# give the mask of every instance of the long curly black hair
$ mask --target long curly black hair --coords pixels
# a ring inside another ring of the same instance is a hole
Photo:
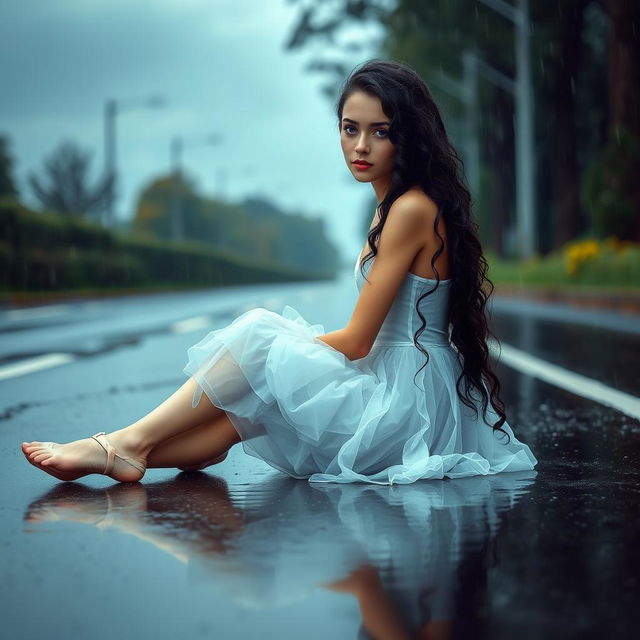
[[[379,207],[380,221],[368,233],[369,253],[363,257],[360,268],[377,254],[376,245],[393,202],[412,186],[419,185],[438,207],[433,229],[441,244],[430,261],[436,276],[436,284],[418,298],[416,305],[422,324],[413,337],[415,345],[428,359],[420,370],[429,362],[429,354],[418,341],[427,323],[419,308],[421,300],[437,289],[441,280],[434,263],[444,250],[444,241],[438,230],[439,221],[444,218],[448,239],[451,264],[451,279],[448,318],[451,328],[450,341],[454,345],[462,371],[455,385],[462,402],[479,414],[471,390],[477,390],[481,395],[484,423],[510,437],[502,427],[506,420],[505,407],[500,398],[500,382],[489,365],[488,335],[497,340],[489,329],[485,312],[486,303],[495,286],[487,277],[488,264],[483,255],[477,232],[477,223],[472,219],[470,194],[464,183],[464,164],[449,140],[438,109],[426,84],[413,68],[399,62],[372,59],[355,68],[343,83],[336,107],[339,129],[345,100],[354,92],[361,91],[380,100],[384,112],[390,121],[389,138],[395,147],[395,163],[389,187]],[[494,424],[487,422],[486,414],[489,400],[499,418]],[[488,379],[492,390],[488,393],[485,383]]]

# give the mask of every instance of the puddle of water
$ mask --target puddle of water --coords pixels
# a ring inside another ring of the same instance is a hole
[[[348,621],[358,629],[358,637],[383,637],[381,629],[394,629],[398,637],[412,638],[417,633],[454,632],[457,622],[482,615],[479,603],[486,584],[487,568],[495,563],[495,543],[506,516],[535,483],[536,471],[388,486],[357,484],[309,483],[270,473],[245,484],[229,484],[221,478],[207,474],[184,474],[163,482],[92,488],[74,483],[59,484],[29,505],[24,514],[25,532],[53,534],[62,521],[67,527],[81,523],[93,525],[96,537],[85,538],[85,545],[101,547],[105,534],[130,534],[143,541],[157,555],[157,550],[185,565],[187,590],[211,589],[230,606],[245,610],[256,626],[255,633],[268,638],[276,631],[265,626],[264,612],[277,612],[296,605],[303,608],[312,627],[320,592],[347,597],[354,604]],[[104,610],[76,608],[72,615],[88,619],[76,621],[80,627],[98,624]],[[212,628],[217,629],[216,637],[234,637],[234,628],[216,628],[217,613],[210,610]],[[471,568],[486,577],[473,585],[465,577]],[[92,576],[90,565],[74,567]],[[152,634],[154,626],[152,614],[146,622]],[[131,598],[137,598],[135,588],[127,587]],[[343,621],[336,620],[334,630],[337,634]],[[64,539],[57,537],[55,545],[65,546]]]

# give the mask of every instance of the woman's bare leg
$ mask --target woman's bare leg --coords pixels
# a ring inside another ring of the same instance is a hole
[[[183,385],[159,405],[143,417],[130,425],[107,434],[107,440],[115,448],[119,455],[133,457],[145,462],[152,449],[160,443],[196,427],[226,415],[223,410],[213,405],[207,396],[203,393],[197,406],[192,408],[192,400],[197,384],[193,378],[189,378]],[[103,473],[107,453],[93,438],[86,438],[65,444],[52,443],[36,441],[22,443],[22,449],[29,462],[63,480],[73,480],[91,473]],[[139,480],[144,474],[128,463],[116,457],[110,475],[114,479],[127,482]],[[228,441],[229,433],[225,431],[226,435],[220,441]]]
[[[158,444],[170,438],[188,431],[193,428],[225,415],[224,411],[212,404],[207,395],[203,393],[197,406],[192,408],[192,399],[198,383],[191,377],[182,386],[155,408],[142,418],[115,433],[125,432],[136,448],[146,456]]]
[[[161,442],[150,451],[147,458],[148,468],[187,468],[205,463],[223,455],[235,444],[241,440],[235,428],[225,413],[224,414]]]

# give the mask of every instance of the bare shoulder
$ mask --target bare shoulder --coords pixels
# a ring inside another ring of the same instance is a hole
[[[420,188],[411,188],[395,200],[391,206],[389,214],[399,218],[406,219],[409,224],[416,224],[425,225],[427,222],[432,227],[438,212],[438,208],[435,202]]]
[[[448,247],[448,236],[445,221],[443,215],[438,219],[439,207],[419,186],[409,190],[395,201],[400,204],[396,210],[399,218],[403,218],[406,226],[413,229],[413,239],[410,244],[415,247],[414,241],[418,243],[418,250],[408,270],[416,275],[427,278],[434,278],[437,272],[447,279],[450,269]],[[436,268],[430,264],[436,254]]]

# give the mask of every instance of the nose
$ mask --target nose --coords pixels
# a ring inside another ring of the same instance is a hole
[[[368,148],[366,136],[366,132],[362,132],[357,141],[355,148],[356,153],[360,154],[368,152]]]

